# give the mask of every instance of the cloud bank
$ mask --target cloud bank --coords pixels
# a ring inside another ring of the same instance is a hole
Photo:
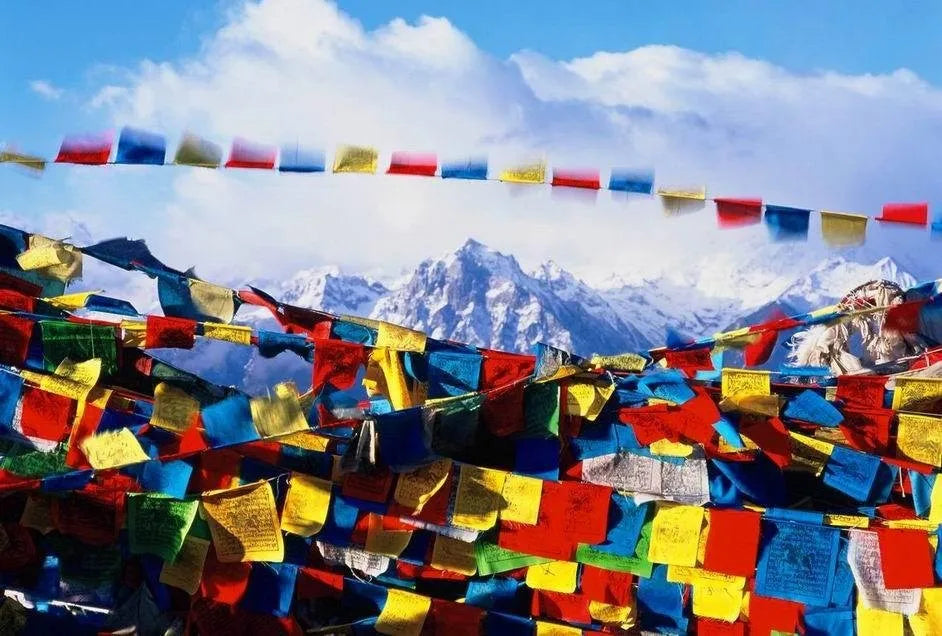
[[[625,52],[599,52],[587,57],[560,61],[525,50],[501,60],[490,56],[445,18],[423,17],[413,24],[398,19],[370,31],[332,4],[321,0],[265,0],[236,6],[221,29],[208,35],[198,56],[181,60],[147,60],[117,73],[87,101],[112,125],[131,124],[177,134],[190,129],[226,145],[236,134],[262,142],[307,144],[332,150],[337,143],[373,144],[384,151],[380,165],[391,150],[432,150],[444,159],[487,152],[492,166],[545,154],[557,166],[655,166],[659,184],[708,183],[711,195],[762,196],[769,202],[876,214],[881,203],[892,200],[942,200],[936,173],[942,159],[942,92],[904,68],[888,75],[849,76],[825,71],[803,75],[735,53],[708,55],[671,46],[649,46]],[[518,256],[529,266],[550,258],[593,281],[615,272],[627,279],[713,267],[714,273],[755,265],[758,252],[768,267],[811,267],[826,252],[819,242],[785,248],[768,244],[763,227],[719,233],[713,226],[712,207],[690,217],[665,219],[655,200],[572,196],[543,188],[528,190],[495,183],[455,183],[431,179],[342,175],[297,176],[167,168],[163,171],[115,168],[110,174],[82,172],[80,185],[116,207],[100,212],[116,233],[150,237],[155,251],[177,267],[195,264],[202,275],[231,280],[237,270],[247,276],[284,275],[306,266],[337,263],[347,268],[393,274],[427,256],[453,248],[470,236]],[[928,235],[873,229],[866,256],[911,256],[923,270],[942,274],[942,258],[930,256]],[[134,191],[134,212],[117,207]]]

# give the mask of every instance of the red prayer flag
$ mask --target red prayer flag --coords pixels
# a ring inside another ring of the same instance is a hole
[[[240,601],[247,588],[252,565],[248,562],[223,563],[219,561],[216,555],[215,547],[211,545],[206,556],[200,586],[199,595],[217,602],[232,605]]]
[[[920,300],[904,302],[890,307],[886,313],[883,328],[903,333],[915,333],[919,331],[921,310],[926,303],[925,298]]]
[[[789,633],[795,633],[802,613],[803,605],[796,602],[760,596],[752,592],[749,603],[749,614],[750,634],[767,635],[773,630]]]
[[[327,598],[341,599],[343,589],[343,574],[328,572],[310,567],[300,567],[296,581],[295,593],[299,599]]]
[[[341,390],[349,389],[353,384],[360,366],[366,363],[366,351],[363,345],[330,339],[319,339],[315,341],[313,370],[312,389],[315,394],[319,393],[327,382]]]
[[[704,569],[738,576],[753,577],[755,573],[757,556],[760,539],[760,531],[761,513],[745,510],[712,509],[710,513],[710,530],[707,536],[704,563]]]
[[[225,165],[226,168],[273,169],[277,154],[276,148],[256,144],[241,138],[235,138],[233,142],[229,158]]]
[[[631,605],[632,595],[633,575],[626,572],[611,571],[585,564],[583,564],[580,585],[581,592],[589,599],[604,603],[621,606]]]
[[[920,203],[889,203],[884,205],[882,211],[882,216],[875,218],[880,221],[909,224],[925,226],[928,225],[928,202],[922,202]]]
[[[106,164],[110,156],[113,139],[111,132],[94,135],[69,135],[64,138],[55,161],[59,163],[68,163],[90,165],[97,165]]]
[[[434,176],[437,170],[437,156],[433,153],[417,153],[400,151],[392,152],[390,165],[386,174],[402,174],[422,176]]]
[[[387,468],[382,468],[370,473],[362,472],[354,472],[344,475],[342,483],[342,492],[343,496],[379,503],[386,503],[393,484],[394,474]]]
[[[848,407],[843,410],[844,419],[839,425],[840,430],[853,448],[862,452],[879,455],[887,455],[889,451],[890,431],[895,412],[889,409],[861,409]],[[882,385],[886,380],[885,376],[879,380],[881,399],[883,390]],[[840,393],[840,377],[838,383],[838,396]]]
[[[17,291],[6,289],[0,289],[0,308],[11,311],[33,312],[35,307],[35,298]]]
[[[524,418],[524,382],[519,383],[487,392],[481,412],[483,422],[489,431],[496,436],[504,437],[523,430],[525,425]]]
[[[735,228],[759,223],[761,220],[762,200],[750,198],[714,198],[719,226],[723,228]]]
[[[62,440],[66,434],[73,417],[74,400],[67,397],[47,392],[27,385],[23,390],[21,426],[23,434],[27,436],[57,442]]]
[[[776,330],[768,330],[760,333],[755,341],[747,345],[744,349],[744,361],[746,366],[755,366],[763,364],[767,362],[772,353],[777,342],[778,334]]]
[[[195,341],[196,322],[188,319],[149,315],[146,322],[146,329],[145,348],[168,348],[191,349]]]
[[[490,350],[482,350],[481,380],[480,385],[482,391],[501,387],[532,375],[535,367],[535,356],[516,354]]]
[[[851,406],[881,409],[884,405],[885,385],[888,378],[884,376],[856,376],[840,375],[837,379],[836,397]]]
[[[924,530],[881,528],[878,532],[879,545],[884,583],[887,589],[927,588],[935,586],[933,564],[934,554],[928,539],[928,535]]]
[[[28,348],[34,322],[22,317],[10,315],[0,315],[0,363],[16,366],[22,365],[28,355]]]
[[[433,636],[478,636],[480,632],[480,624],[484,615],[484,609],[463,603],[457,603],[432,597],[430,610],[427,615],[423,631],[429,630]]]
[[[664,355],[666,362],[669,367],[678,369],[684,371],[689,377],[693,377],[697,371],[704,370],[713,370],[714,366],[712,360],[710,347],[702,347],[700,348],[688,349],[676,351],[672,350],[665,350]]]
[[[581,188],[598,190],[600,187],[600,176],[598,170],[582,170],[560,169],[554,169],[551,185],[557,186]]]
[[[589,598],[581,594],[570,594],[539,590],[534,590],[532,595],[530,612],[532,616],[552,619],[565,622],[582,623],[588,624],[592,622],[589,610]]]
[[[740,418],[740,432],[754,442],[775,464],[781,468],[788,466],[791,460],[791,452],[792,448],[791,439],[783,423],[777,418],[770,418],[761,416],[745,415]]]

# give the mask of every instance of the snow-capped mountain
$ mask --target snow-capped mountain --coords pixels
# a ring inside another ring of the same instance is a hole
[[[766,260],[744,269],[720,259],[674,276],[626,281],[617,275],[594,287],[550,260],[528,274],[512,255],[503,254],[471,239],[454,251],[421,262],[410,275],[389,286],[365,276],[346,274],[335,267],[304,269],[283,282],[259,281],[253,283],[286,303],[344,314],[367,316],[423,330],[436,338],[457,340],[488,348],[525,351],[535,342],[546,342],[581,355],[646,349],[663,343],[668,327],[691,337],[702,337],[730,327],[764,319],[775,309],[792,314],[831,304],[860,283],[876,279],[889,279],[906,288],[917,281],[894,260],[886,257],[868,265],[831,255],[809,269],[784,268]],[[302,385],[309,381],[310,367],[289,352],[267,361],[250,350],[221,343],[200,341],[198,355],[173,356],[173,361],[222,383],[240,385],[255,393],[287,377]],[[245,307],[237,318],[264,328],[277,328],[269,316],[260,310]]]

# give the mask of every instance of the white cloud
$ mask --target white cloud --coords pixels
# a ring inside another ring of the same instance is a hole
[[[552,162],[577,166],[654,165],[660,183],[709,183],[711,195],[764,195],[769,202],[875,213],[886,200],[926,199],[942,202],[936,173],[942,161],[942,92],[905,69],[886,75],[847,76],[826,71],[803,75],[734,53],[709,55],[665,45],[562,61],[524,50],[503,61],[487,54],[446,19],[423,17],[414,25],[398,19],[371,31],[323,0],[266,0],[241,6],[193,59],[143,62],[108,82],[89,102],[118,124],[138,125],[177,134],[188,128],[225,143],[235,134],[273,143],[298,141],[331,149],[338,143],[371,143],[386,152],[397,149],[436,150],[443,157],[489,152],[492,168],[510,159],[545,154]],[[665,220],[653,200],[626,201],[603,192],[589,202],[544,189],[535,192],[502,184],[445,182],[432,179],[338,175],[301,176],[181,170],[169,178],[127,174],[127,180],[91,177],[97,186],[146,192],[149,184],[160,182],[153,195],[137,195],[134,214],[110,213],[117,232],[149,236],[156,252],[178,267],[195,263],[204,275],[284,275],[300,267],[334,263],[357,269],[397,270],[475,237],[532,264],[550,258],[593,279],[615,272],[631,275],[698,267],[718,252],[733,254],[719,261],[739,268],[759,248],[793,266],[817,262],[824,250],[816,241],[797,249],[770,248],[762,228],[718,233],[710,209],[690,217]],[[868,253],[899,252],[930,245],[924,233],[884,233],[873,229]],[[942,257],[914,256],[925,269],[942,270]]]
[[[33,80],[29,82],[29,86],[32,91],[45,99],[53,101],[61,98],[64,92],[64,90],[55,86],[51,82],[44,80]]]

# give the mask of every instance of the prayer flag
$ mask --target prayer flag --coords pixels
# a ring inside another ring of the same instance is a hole
[[[811,210],[791,207],[766,204],[765,209],[765,222],[773,241],[807,240],[810,214]]]
[[[663,503],[659,505],[653,521],[651,540],[647,557],[651,562],[692,567],[696,562],[701,529],[704,517],[704,509],[698,506],[679,505]]]
[[[68,163],[90,165],[101,165],[107,163],[110,155],[113,141],[113,136],[111,132],[97,134],[85,135],[70,135],[65,137],[62,142],[57,156],[55,160],[56,163]]]
[[[622,168],[613,168],[611,172],[608,188],[613,191],[619,191],[651,195],[654,181],[654,173],[650,171],[631,170]]]
[[[935,583],[933,563],[934,552],[929,542],[928,534],[923,530],[880,528],[877,533],[884,584],[887,590],[934,587]]]
[[[128,524],[130,553],[135,554],[155,554],[169,562],[173,562],[182,547],[186,535],[196,515],[199,504],[198,500],[181,501],[165,496],[146,493],[136,494],[128,494]]]
[[[431,606],[431,598],[397,589],[392,587],[388,592],[386,601],[375,624],[375,631],[391,636],[420,636],[422,629]]]
[[[723,228],[735,228],[759,223],[761,219],[762,199],[738,198],[714,198],[719,226]]]
[[[219,167],[222,159],[222,150],[220,146],[210,141],[190,133],[185,133],[177,149],[173,163],[179,165],[185,165],[215,169]]]
[[[877,221],[910,224],[924,226],[928,226],[928,210],[929,206],[927,202],[920,203],[889,203],[884,205],[882,209],[882,215],[876,218]]]
[[[282,561],[284,557],[284,547],[276,504],[270,482],[259,482],[238,488],[204,493],[201,503],[203,513],[209,523],[216,556],[221,563],[230,563],[242,561]]]
[[[864,215],[826,211],[821,211],[821,225],[822,235],[826,244],[831,247],[843,248],[860,246],[865,242],[868,217]]]
[[[545,161],[541,160],[515,166],[501,171],[498,179],[503,182],[526,184],[541,184],[545,182],[546,172],[546,166]]]
[[[46,161],[44,158],[21,153],[6,148],[0,151],[0,163],[12,163],[20,165],[35,171],[40,172],[44,170],[46,166]]]
[[[434,176],[437,170],[437,156],[433,153],[417,153],[400,151],[392,152],[390,165],[386,174],[399,174],[423,176]]]
[[[451,162],[442,164],[440,177],[444,179],[450,178],[474,180],[486,180],[488,173],[487,160],[484,158],[474,158],[463,161]]]
[[[659,187],[657,190],[657,195],[663,198],[678,199],[686,199],[702,201],[706,199],[706,185],[699,187]]]
[[[166,147],[166,139],[160,135],[124,126],[120,134],[116,152],[115,163],[120,164],[153,165],[163,165],[165,161]]]
[[[331,497],[331,482],[312,476],[299,473],[292,473],[286,498],[280,526],[282,530],[304,537],[309,537],[319,532],[326,521]]]
[[[581,170],[554,168],[551,186],[558,186],[599,190],[600,186],[600,176],[598,170]]]
[[[277,152],[276,147],[262,145],[237,137],[233,141],[229,157],[225,165],[226,168],[242,168],[270,170],[274,168]]]
[[[371,174],[375,173],[377,168],[378,154],[377,150],[371,147],[344,145],[338,147],[334,160],[333,167],[333,173],[367,173]]]
[[[305,149],[295,144],[295,146],[282,146],[279,164],[279,172],[304,173],[325,172],[325,158],[323,150],[313,150]]]
[[[759,545],[761,514],[747,510],[735,510],[713,509],[709,515],[709,531],[707,535],[703,567],[708,570],[750,578],[754,576]]]
[[[835,570],[839,549],[840,529],[790,521],[779,521],[765,520],[763,524],[761,553],[756,575],[755,594],[819,606],[826,606],[830,599],[834,581]]]

